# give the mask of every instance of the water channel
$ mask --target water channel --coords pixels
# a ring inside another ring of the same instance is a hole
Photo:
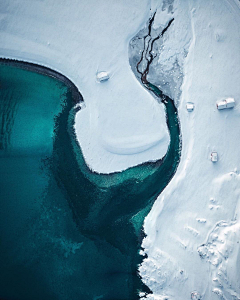
[[[138,291],[150,292],[142,282],[137,272],[137,266],[143,260],[139,253],[143,236],[142,225],[156,198],[168,184],[175,172],[180,159],[181,142],[177,110],[172,100],[164,95],[164,102],[166,113],[166,119],[171,139],[167,154],[162,160],[146,163],[120,172],[107,175],[94,173],[88,169],[77,141],[73,127],[77,104],[83,100],[76,87],[64,76],[47,68],[33,64],[4,59],[0,61],[0,215],[0,300],[36,300],[117,299],[138,299]],[[148,88],[158,97],[162,98],[163,94],[158,88],[148,83]]]

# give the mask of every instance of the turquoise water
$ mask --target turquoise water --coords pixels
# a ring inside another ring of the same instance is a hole
[[[149,292],[148,288],[143,285],[137,273],[137,266],[143,259],[138,255],[143,235],[141,230],[143,220],[149,211],[158,194],[164,189],[176,171],[180,155],[180,132],[176,109],[172,100],[167,97],[165,102],[168,127],[170,131],[171,141],[167,155],[164,159],[153,163],[146,163],[123,172],[110,175],[102,175],[91,172],[86,166],[81,151],[76,141],[73,126],[75,111],[74,106],[81,98],[72,83],[63,76],[45,68],[34,65],[10,61],[2,61],[0,68],[0,219],[0,298],[5,300],[50,299],[72,300],[81,299],[138,299],[138,290]],[[157,96],[162,97],[161,91],[151,86]]]

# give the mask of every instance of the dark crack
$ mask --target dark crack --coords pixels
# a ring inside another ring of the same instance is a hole
[[[156,11],[151,18],[149,20],[148,29],[148,33],[143,37],[144,41],[144,48],[141,54],[141,57],[136,67],[137,71],[141,76],[141,80],[144,85],[148,84],[147,75],[148,75],[150,66],[155,58],[157,57],[157,54],[153,55],[153,50],[154,44],[158,39],[162,38],[171,25],[174,20],[174,18],[173,18],[169,21],[167,25],[157,37],[153,38],[152,39],[151,33],[152,35],[152,27],[156,13]],[[142,71],[141,72],[139,68],[143,61],[144,55],[146,60],[147,64],[144,70]],[[149,38],[146,48],[146,40],[148,36]]]

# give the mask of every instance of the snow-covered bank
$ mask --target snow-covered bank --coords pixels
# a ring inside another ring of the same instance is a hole
[[[239,257],[240,169],[239,143],[240,125],[240,21],[238,4],[232,0],[224,1],[192,0],[154,0],[152,4],[152,12],[158,7],[154,28],[164,27],[170,18],[174,17],[174,21],[163,44],[159,49],[162,54],[158,62],[165,72],[160,72],[156,65],[156,74],[150,72],[151,79],[169,80],[173,74],[172,65],[176,58],[185,60],[178,63],[185,73],[179,107],[183,144],[181,162],[174,178],[156,202],[145,223],[145,230],[148,235],[143,244],[148,257],[139,269],[144,281],[154,291],[153,299],[175,299],[173,300],[200,299],[210,300],[223,299],[240,299]],[[119,1],[99,0],[62,2],[50,0],[47,5],[44,1],[8,0],[1,3],[1,45],[0,52],[1,56],[23,59],[48,66],[64,74],[74,82],[82,93],[87,106],[76,115],[78,137],[88,164],[94,169],[100,172],[109,172],[123,169],[146,160],[159,158],[166,153],[168,138],[163,108],[141,86],[133,75],[128,63],[128,43],[130,38],[144,27],[149,15],[149,5],[142,1]],[[226,97],[235,97],[236,108],[218,112],[215,102]],[[101,84],[96,81],[96,72],[101,70],[110,72],[110,80]],[[211,151],[218,151],[219,161],[213,165],[210,159]],[[195,108],[193,112],[187,112],[185,106],[187,102],[194,102]],[[172,89],[179,88],[175,79],[167,92],[177,95]],[[189,43],[189,36],[191,36],[190,48],[183,52],[183,47]]]
[[[182,88],[182,96],[180,102],[179,115],[181,122],[183,145],[181,161],[177,172],[173,179],[155,203],[145,222],[145,230],[148,236],[142,242],[148,257],[139,269],[145,283],[153,290],[154,294],[148,299],[176,299],[180,300],[193,299],[213,300],[218,299],[240,299],[239,255],[240,221],[240,158],[239,154],[240,116],[240,12],[237,2],[231,1],[188,1],[189,18],[185,10],[186,0],[174,1],[174,19],[179,21],[186,30],[192,30],[192,39],[184,70],[185,76]],[[229,96],[236,98],[236,108],[218,112],[215,102]],[[217,151],[219,155],[219,162],[211,163],[210,156],[212,151]],[[194,102],[195,108],[193,112],[187,112],[185,106],[187,102]],[[191,28],[184,26],[190,22]]]
[[[145,161],[159,159],[165,155],[169,142],[169,135],[167,130],[164,109],[162,105],[157,103],[149,93],[143,89],[136,79],[129,66],[128,59],[128,44],[131,37],[143,27],[150,14],[150,3],[137,0],[131,1],[120,1],[100,0],[80,1],[72,0],[67,2],[63,1],[31,1],[8,0],[0,3],[0,57],[20,59],[44,65],[62,73],[75,83],[82,94],[87,107],[76,114],[76,132],[86,161],[90,167],[98,172],[110,172],[122,170]],[[96,81],[96,72],[101,70],[110,72],[110,80],[101,84]]]

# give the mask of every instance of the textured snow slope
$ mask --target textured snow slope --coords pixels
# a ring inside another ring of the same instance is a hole
[[[239,145],[240,127],[240,20],[237,1],[181,0],[152,1],[152,12],[158,7],[166,8],[166,3],[173,3],[169,13],[174,12],[176,37],[186,29],[185,43],[191,33],[192,39],[184,70],[185,75],[179,109],[183,141],[182,158],[176,175],[156,202],[145,223],[145,229],[148,235],[143,244],[148,257],[140,268],[143,279],[154,292],[153,299],[203,299],[207,300],[226,299],[240,299],[239,261],[240,167]],[[138,83],[131,71],[128,62],[128,42],[145,24],[149,16],[149,4],[144,1],[120,1],[98,0],[65,2],[61,1],[33,1],[7,0],[0,3],[0,52],[1,56],[23,59],[45,65],[63,73],[75,83],[82,93],[87,107],[79,112],[76,118],[77,133],[88,164],[98,172],[109,172],[122,169],[146,160],[159,158],[166,153],[168,138],[163,108]],[[215,102],[227,96],[235,98],[237,106],[231,110],[217,111]],[[95,73],[102,70],[110,71],[110,81],[101,84],[96,82]],[[169,17],[165,10],[159,9],[156,27],[166,24]],[[210,160],[211,150],[218,151],[219,161],[214,165]],[[186,111],[185,106],[187,101],[195,103],[195,109],[191,114]],[[167,67],[167,61],[162,58],[159,62]],[[164,52],[164,57],[171,58],[173,54]],[[168,44],[169,52],[172,44]]]
[[[144,281],[154,291],[154,296],[149,296],[148,299],[173,299],[177,300],[198,299],[212,300],[223,299],[240,299],[240,198],[240,157],[239,152],[240,120],[240,11],[236,2],[230,1],[188,0],[192,34],[192,39],[185,66],[185,76],[182,88],[179,112],[181,124],[183,143],[182,158],[177,172],[173,179],[156,202],[145,221],[145,228],[147,236],[143,242],[148,257],[139,269]],[[174,18],[184,25],[189,22],[184,16],[186,12],[183,8],[186,4],[185,0],[174,1]],[[234,97],[236,101],[236,108],[218,112],[215,102],[229,96]],[[212,150],[218,151],[219,160],[216,164],[211,162],[210,156]],[[194,102],[195,108],[192,113],[187,112],[185,106],[188,101]]]
[[[91,168],[99,172],[111,172],[124,169],[148,160],[155,160],[164,156],[167,150],[169,139],[163,105],[157,103],[150,94],[141,87],[131,70],[128,61],[128,44],[131,37],[142,27],[150,14],[150,2],[137,0],[129,1],[124,0],[116,1],[104,0],[72,1],[52,0],[45,1],[5,0],[0,3],[0,56],[25,60],[44,65],[62,73],[74,82],[84,97],[86,108],[79,112],[76,117],[76,126],[77,136],[82,148],[86,161]],[[96,71],[108,71],[110,75],[110,80],[101,84],[96,81]]]

